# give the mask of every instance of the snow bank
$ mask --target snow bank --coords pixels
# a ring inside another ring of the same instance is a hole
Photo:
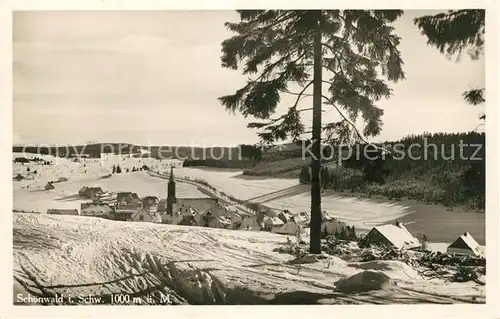
[[[359,269],[377,271],[382,271],[392,279],[397,279],[403,281],[412,281],[416,280],[423,279],[414,268],[401,261],[395,260],[378,260],[366,262],[349,264],[350,267],[359,268]]]
[[[384,273],[380,271],[366,270],[347,278],[339,280],[335,282],[335,288],[339,291],[347,292],[351,293],[356,292],[366,292],[374,290],[386,290],[394,288],[395,285],[391,278]]]

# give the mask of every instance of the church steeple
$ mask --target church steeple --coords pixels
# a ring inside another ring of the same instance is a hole
[[[169,183],[174,182],[174,179],[173,166],[169,167],[171,168],[170,170]]]
[[[167,205],[166,210],[167,214],[172,215],[173,215],[174,205],[176,202],[176,192],[175,187],[176,187],[175,183],[173,170],[173,166],[171,166],[170,174],[169,179],[167,186]]]

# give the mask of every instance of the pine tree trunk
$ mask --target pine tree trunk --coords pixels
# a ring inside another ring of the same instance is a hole
[[[313,156],[311,163],[311,211],[310,234],[310,253],[321,254],[321,189],[320,180],[321,158],[321,118],[322,114],[321,110],[322,96],[322,60],[321,31],[319,23],[320,19],[318,18],[318,24],[314,39],[314,67],[313,90],[313,99],[312,148],[311,148]],[[318,11],[318,16],[322,13]]]

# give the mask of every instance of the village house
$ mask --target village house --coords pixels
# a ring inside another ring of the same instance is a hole
[[[296,222],[303,227],[308,227],[310,223],[310,214],[307,212],[300,212],[296,214],[293,217],[295,221]]]
[[[395,225],[389,224],[375,227],[366,235],[364,239],[367,243],[381,246],[394,247],[398,249],[411,249],[420,248],[421,244],[418,239],[413,236],[407,229],[403,224],[397,221]]]
[[[79,196],[84,197],[91,199],[95,199],[98,195],[104,193],[101,187],[90,187],[84,186],[78,191]]]
[[[54,187],[53,182],[48,182],[45,186],[45,190],[51,190],[55,189],[55,185]]]
[[[116,196],[116,209],[119,210],[130,210],[134,211],[134,213],[141,209],[142,207],[142,202],[141,200],[136,193],[128,192],[119,192]]]
[[[162,223],[162,219],[158,212],[156,210],[152,210],[148,208],[143,207],[134,214],[131,217],[132,221],[139,222],[137,221],[143,222]]]
[[[81,206],[81,215],[84,216],[89,216],[106,218],[111,219],[112,214],[114,210],[110,205],[106,204],[96,204],[92,202],[93,203],[82,203]]]
[[[78,210],[76,209],[48,209],[47,212],[47,214],[60,215],[79,215]]]
[[[331,220],[335,218],[329,213],[325,210],[323,210],[321,214],[322,216],[322,221]]]
[[[116,194],[111,193],[107,192],[102,192],[104,193],[97,193],[94,198],[93,201],[93,203],[98,205],[103,204],[107,204],[110,206],[115,207],[116,205]]]
[[[210,211],[209,211],[204,214],[200,214],[199,216],[199,220],[197,221],[200,226],[205,227],[209,227],[210,221],[216,217],[212,215]]]
[[[241,224],[239,228],[237,229],[244,230],[261,230],[263,227],[263,225],[258,222],[256,217],[254,216],[244,216],[241,222]]]
[[[243,216],[240,214],[236,212],[230,212],[230,217],[232,225],[232,228],[235,229],[239,228],[243,219]]]
[[[209,221],[208,226],[208,227],[215,228],[230,228],[232,224],[230,219],[226,217],[222,216],[220,217],[215,217]]]
[[[280,218],[276,217],[272,217],[266,216],[263,220],[264,230],[268,231],[272,231],[278,228],[279,228],[285,224]]]
[[[110,217],[109,219],[117,221],[132,221],[132,216],[133,216],[138,213],[139,210],[143,208],[140,207],[138,208],[115,208],[113,212],[111,212]]]
[[[293,235],[295,236],[302,232],[302,229],[300,225],[293,221],[288,221],[288,222],[284,224],[280,227],[277,227],[272,230],[273,233],[287,235]]]
[[[474,238],[467,232],[465,232],[451,244],[447,248],[447,252],[452,254],[467,255],[474,257],[478,257],[482,255],[482,253],[480,250],[480,246]]]

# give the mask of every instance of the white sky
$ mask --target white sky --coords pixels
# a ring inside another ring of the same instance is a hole
[[[14,143],[84,143],[90,141],[153,144],[213,146],[257,142],[256,131],[245,127],[251,119],[227,113],[216,97],[232,93],[244,85],[246,78],[240,72],[222,68],[220,60],[221,42],[232,35],[222,25],[227,21],[238,22],[238,15],[233,11],[216,11],[56,12],[15,12],[13,17]],[[394,140],[407,135],[425,132],[455,132],[472,130],[479,124],[478,115],[485,108],[466,105],[460,94],[471,87],[484,86],[485,76],[484,59],[471,62],[466,55],[458,62],[448,60],[435,49],[427,46],[426,41],[412,21],[414,17],[432,13],[428,11],[408,11],[395,25],[402,41],[400,46],[407,80],[393,85],[394,95],[390,100],[381,100],[377,105],[385,110],[383,132],[373,141]],[[295,96],[283,96],[280,110],[284,110],[294,102]],[[337,118],[334,110],[325,115],[324,122]],[[305,99],[300,106],[308,108],[313,99]]]

